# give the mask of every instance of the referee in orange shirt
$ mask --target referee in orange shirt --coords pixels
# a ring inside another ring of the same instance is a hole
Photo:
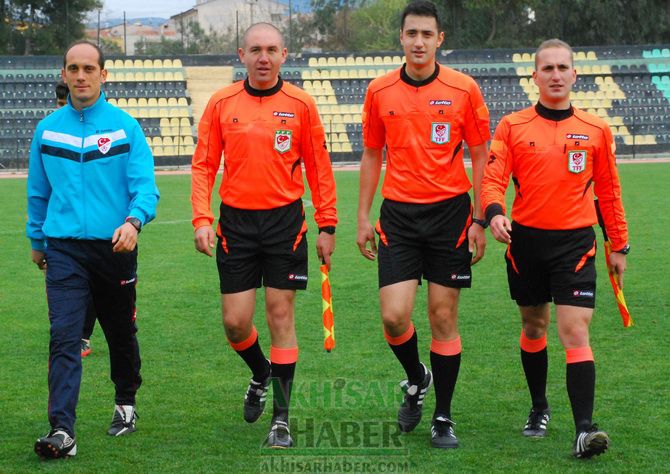
[[[595,365],[589,339],[589,328],[595,304],[596,284],[595,256],[596,244],[593,226],[597,221],[594,199],[595,190],[613,251],[609,260],[622,288],[627,254],[630,248],[615,158],[615,144],[609,127],[602,119],[571,106],[570,93],[576,79],[571,46],[561,40],[551,39],[542,43],[536,51],[533,79],[539,90],[539,100],[536,105],[505,116],[496,129],[482,187],[482,201],[494,238],[508,245],[506,257],[510,294],[519,306],[523,328],[520,339],[521,358],[533,405],[523,431],[524,436],[544,437],[551,414],[546,396],[547,362],[546,332],[550,321],[550,302],[555,303],[558,334],[566,353],[566,382],[576,430],[573,455],[578,458],[588,458],[603,453],[609,445],[609,436],[592,423],[595,387]],[[511,175],[516,190],[511,215],[513,222],[505,215],[505,193]]]
[[[397,415],[401,431],[410,432],[420,423],[425,394],[434,381],[436,394],[436,406],[432,421],[432,446],[439,448],[455,448],[459,445],[453,429],[451,402],[461,362],[461,343],[457,323],[459,289],[471,286],[471,266],[483,257],[486,245],[483,215],[479,201],[480,185],[487,156],[487,141],[490,137],[488,111],[479,88],[472,78],[435,62],[436,52],[444,39],[435,5],[425,0],[408,4],[402,14],[400,39],[406,58],[406,65],[370,82],[363,111],[364,150],[361,161],[357,243],[362,255],[369,260],[378,259],[381,312],[386,340],[405,371],[408,380],[402,383],[406,395]],[[428,282],[428,313],[432,335],[430,354],[432,373],[419,359],[417,336],[411,317],[417,288],[423,276]],[[386,173],[382,188],[383,202],[376,228],[371,225],[369,214],[380,176],[384,146],[386,146]],[[474,207],[468,193],[472,186],[466,174],[463,158],[463,140],[467,143],[473,163]],[[375,229],[379,237],[378,254],[374,233]]]
[[[325,134],[314,100],[301,89],[283,81],[278,73],[288,54],[278,28],[265,22],[249,26],[238,54],[248,73],[247,79],[217,91],[211,98],[199,124],[198,141],[192,164],[192,199],[195,248],[210,257],[216,241],[216,258],[220,279],[223,322],[229,343],[251,369],[252,375],[244,400],[244,419],[251,424],[262,415],[269,384],[272,379],[274,398],[271,427],[266,443],[270,448],[289,448],[292,444],[288,423],[290,393],[298,354],[294,320],[295,292],[307,287],[307,228],[301,196],[304,192],[302,169],[304,165],[319,232],[316,242],[317,255],[328,265],[335,246],[336,205],[335,184],[329,156],[325,147]],[[257,330],[253,324],[256,291],[261,285],[265,286],[266,315],[271,338],[270,360],[266,359],[259,343]],[[210,209],[212,191],[223,153],[225,157],[219,194],[222,200],[216,234],[212,227],[214,217]]]

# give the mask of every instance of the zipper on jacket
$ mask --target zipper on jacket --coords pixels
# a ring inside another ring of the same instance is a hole
[[[83,238],[87,238],[88,235],[87,230],[87,216],[86,195],[85,190],[84,169],[84,156],[85,130],[84,114],[82,110],[80,113],[80,122],[82,125],[82,145],[80,156],[80,168],[82,200],[83,216],[82,228],[83,232]]]

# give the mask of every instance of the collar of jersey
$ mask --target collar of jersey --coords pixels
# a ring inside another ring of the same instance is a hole
[[[400,74],[401,76],[401,80],[411,86],[415,87],[419,87],[424,86],[429,84],[437,78],[439,74],[440,70],[439,64],[436,61],[435,69],[432,75],[427,78],[423,80],[419,81],[412,79],[406,72],[406,64],[403,64]]]
[[[283,81],[281,77],[278,77],[278,81],[276,85],[269,89],[263,90],[256,89],[250,86],[248,76],[244,82],[244,87],[246,92],[250,95],[256,97],[265,97],[273,95],[280,91],[283,85]]]
[[[571,105],[568,109],[556,110],[558,109],[550,109],[544,106],[538,101],[535,107],[535,109],[538,115],[548,120],[557,121],[561,121],[566,119],[574,115],[574,110]]]
[[[75,113],[79,114],[90,113],[94,110],[100,107],[100,105],[107,102],[107,100],[104,92],[101,89],[99,98],[91,105],[80,110],[75,109],[71,101],[70,95],[68,93],[67,103]]]

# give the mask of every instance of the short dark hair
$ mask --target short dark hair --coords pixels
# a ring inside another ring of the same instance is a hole
[[[401,30],[404,29],[404,23],[407,16],[412,15],[426,17],[433,17],[436,22],[438,31],[441,31],[441,24],[435,3],[424,0],[418,0],[410,3],[406,6],[401,15]]]
[[[98,53],[99,57],[98,62],[101,70],[103,70],[105,63],[104,55],[102,49],[97,45],[87,40],[77,40],[69,45],[63,56],[63,68],[65,69],[67,65],[66,60],[67,55],[72,48],[78,45],[85,44],[89,45],[96,49]]]
[[[56,95],[58,100],[64,100],[68,97],[69,90],[67,86],[63,80],[61,79],[56,83],[55,90]]]

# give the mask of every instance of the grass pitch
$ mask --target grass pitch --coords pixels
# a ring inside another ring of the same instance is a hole
[[[102,333],[97,326],[93,336],[93,354],[85,359],[77,422],[78,456],[68,461],[40,461],[31,449],[36,437],[47,432],[47,367],[49,328],[42,275],[29,260],[29,242],[25,237],[25,179],[0,179],[0,284],[0,409],[0,472],[319,472],[490,472],[655,472],[667,470],[669,371],[666,352],[669,323],[668,183],[670,179],[670,164],[620,165],[632,246],[624,290],[636,326],[623,329],[604,269],[602,246],[599,250],[597,306],[591,333],[597,368],[595,421],[611,435],[613,445],[604,456],[584,462],[570,458],[573,428],[565,386],[564,356],[554,327],[550,328],[548,398],[554,414],[546,440],[527,440],[520,435],[530,404],[518,354],[519,319],[514,303],[509,299],[503,260],[504,247],[489,236],[486,258],[474,268],[473,288],[462,293],[459,322],[465,351],[452,408],[461,449],[445,451],[430,448],[429,430],[435,395],[428,393],[424,419],[413,433],[397,436],[394,423],[401,396],[397,383],[405,376],[381,335],[375,264],[360,257],[355,243],[358,172],[337,171],[339,223],[332,273],[337,346],[330,355],[323,350],[318,265],[314,249],[315,227],[310,217],[310,285],[297,299],[297,327],[300,350],[291,414],[297,449],[273,453],[259,447],[269,430],[270,410],[253,426],[242,420],[242,399],[250,373],[227,344],[221,327],[216,262],[194,251],[190,218],[190,176],[178,175],[158,176],[161,198],[157,219],[141,233],[138,294],[138,320],[144,383],[138,394],[138,432],[118,440],[105,435],[113,410],[113,388],[108,375],[108,354]],[[430,341],[425,288],[420,288],[414,315],[423,360],[427,362]],[[260,296],[256,322],[264,350],[270,351]]]

